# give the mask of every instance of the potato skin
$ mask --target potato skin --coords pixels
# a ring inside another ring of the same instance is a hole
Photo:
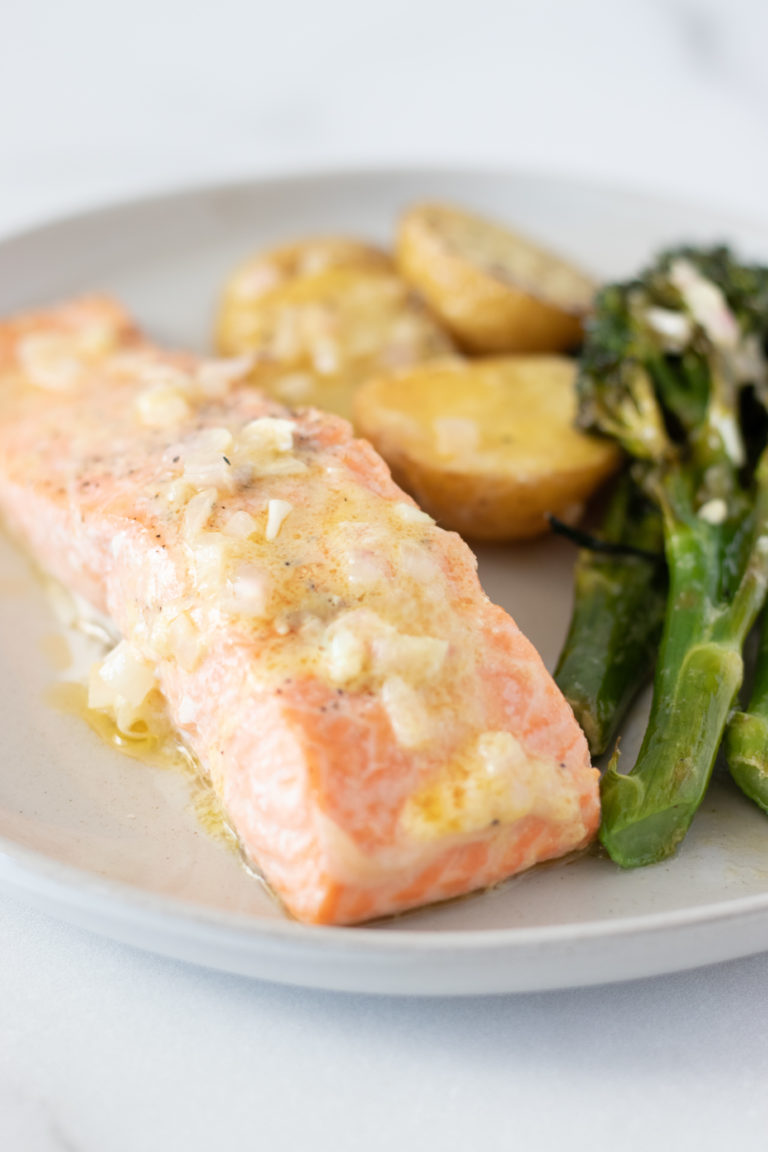
[[[450,358],[366,383],[355,396],[356,425],[388,462],[397,481],[442,525],[474,540],[501,542],[535,537],[549,531],[548,514],[573,521],[591,494],[619,465],[619,452],[610,442],[584,434],[573,427],[576,406],[573,362],[560,356],[519,356],[472,361]]]
[[[478,216],[440,203],[413,206],[400,220],[396,249],[397,263],[403,277],[412,284],[466,350],[477,353],[564,351],[577,345],[582,337],[582,321],[590,306],[595,284],[579,270],[523,237]]]

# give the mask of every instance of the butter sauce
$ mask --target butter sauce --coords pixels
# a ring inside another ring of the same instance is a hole
[[[251,862],[245,860],[237,837],[201,765],[180,739],[167,717],[161,695],[155,691],[142,718],[135,721],[128,732],[120,730],[113,716],[106,711],[88,706],[88,684],[80,680],[62,679],[53,683],[47,693],[46,703],[62,713],[77,716],[108,746],[130,757],[154,768],[174,770],[183,774],[189,786],[191,807],[197,819],[206,832],[239,854],[250,873],[257,875]],[[59,673],[72,671],[75,661],[66,633],[57,633],[47,639],[44,648]]]

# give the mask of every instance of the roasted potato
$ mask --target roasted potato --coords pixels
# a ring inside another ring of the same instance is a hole
[[[585,274],[543,248],[497,224],[444,204],[422,204],[407,211],[400,221],[397,242],[397,260],[402,276],[422,295],[437,316],[468,351],[483,353],[564,351],[578,344],[581,338],[581,322],[591,303],[595,286]]]
[[[227,288],[219,321],[218,349],[226,355],[253,353],[261,384],[270,379],[269,391],[288,404],[314,405],[351,418],[353,393],[360,383],[374,376],[450,352],[454,344],[404,282],[391,271],[379,267],[329,267],[312,275],[297,275],[262,293],[247,306]],[[277,371],[266,374],[258,369],[271,365]]]
[[[276,289],[290,282],[337,268],[369,270],[394,271],[394,261],[388,253],[371,245],[350,238],[333,236],[318,236],[280,246],[254,255],[235,271],[225,286],[217,319],[217,345],[224,354],[239,354],[248,338],[254,305]]]
[[[619,453],[611,442],[579,432],[573,425],[576,409],[574,362],[561,356],[513,356],[471,361],[451,358],[369,381],[355,394],[355,424],[388,462],[397,481],[444,526],[476,540],[504,541],[536,536],[548,530],[548,513],[570,521],[578,517],[587,498],[618,465]]]

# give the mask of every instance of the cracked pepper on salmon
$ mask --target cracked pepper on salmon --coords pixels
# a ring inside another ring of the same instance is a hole
[[[475,556],[456,534],[443,531],[395,485],[383,460],[340,419],[314,410],[291,411],[272,402],[247,380],[249,364],[164,353],[147,343],[116,303],[95,297],[0,324],[0,509],[9,529],[46,572],[112,621],[119,639],[91,676],[90,704],[111,711],[127,731],[152,693],[161,693],[174,728],[205,770],[243,847],[292,915],[306,922],[349,924],[462,894],[586,845],[600,819],[597,780],[583,734],[534,648],[506,613],[488,600],[477,581]]]

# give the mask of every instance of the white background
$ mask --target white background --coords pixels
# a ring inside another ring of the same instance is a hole
[[[95,0],[4,0],[0,44],[0,232],[69,208],[188,180],[346,162],[483,161],[586,176],[717,204],[756,217],[768,217],[768,5],[760,0],[424,0],[321,0],[99,3]],[[379,1150],[507,1148],[668,1149],[684,1142],[704,1150],[737,1147],[743,1152],[768,1147],[768,955],[663,979],[601,989],[484,1000],[400,1001],[310,993],[249,983],[146,956],[59,925],[3,897],[0,901],[0,1149],[4,1152],[192,1152],[219,1148]]]

